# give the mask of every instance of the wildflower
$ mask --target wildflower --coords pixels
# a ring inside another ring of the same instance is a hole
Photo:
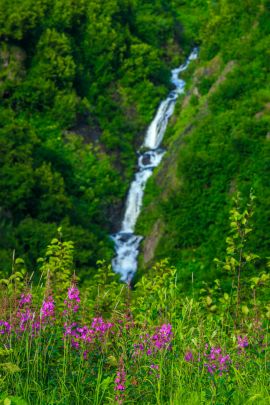
[[[191,351],[187,351],[184,357],[184,358],[186,362],[191,362],[195,359],[193,359],[193,355]]]
[[[71,346],[76,349],[79,349],[80,348],[79,341],[78,343],[75,339],[71,339]]]
[[[172,338],[172,326],[169,324],[164,324],[159,328],[157,329],[157,333],[152,336],[152,338],[151,338],[154,343],[154,346],[159,350],[165,348],[169,348],[169,344]]]
[[[162,350],[170,350],[171,346],[171,341],[173,337],[172,328],[171,324],[164,324],[160,327],[158,327],[153,335],[151,335],[148,333],[139,336],[142,342],[133,345],[135,350],[134,351],[134,356],[140,356],[145,353],[149,356],[154,356],[158,352]]]
[[[21,332],[25,331],[28,323],[34,320],[35,316],[35,313],[31,311],[30,305],[32,304],[32,294],[28,293],[30,294],[21,294],[19,302],[19,307],[18,311],[16,315],[19,320],[19,327]]]
[[[64,337],[70,336],[74,336],[77,337],[76,330],[75,328],[77,324],[75,323],[70,324],[72,325],[68,325],[66,322],[64,325],[65,330],[64,328]]]
[[[41,317],[43,321],[47,318],[51,318],[54,317],[55,305],[52,295],[48,297],[43,301],[41,309]]]
[[[205,352],[203,357],[207,360],[206,361],[203,365],[207,368],[208,373],[213,374],[217,371],[220,376],[225,372],[228,372],[231,361],[230,357],[228,354],[224,354],[222,353],[222,349],[219,347],[210,347],[210,349],[209,353]]]
[[[17,313],[17,317],[19,318],[19,327],[21,332],[24,332],[26,329],[28,323],[34,320],[35,316],[35,313],[32,312],[30,308],[27,308],[23,310],[19,310]]]
[[[104,336],[109,329],[113,327],[113,323],[105,322],[102,317],[98,318],[93,318],[92,322],[91,327],[85,326],[87,325],[82,326],[78,326],[75,322],[71,324],[65,323],[64,326],[64,338],[70,335],[71,339],[71,346],[75,349],[79,349],[86,344],[90,344],[96,341],[102,343]],[[86,349],[84,357],[86,360],[88,351]]]
[[[41,326],[41,324],[39,320],[38,321],[34,321],[32,324],[32,336],[36,336],[40,330]]]
[[[69,310],[70,308],[73,312],[77,312],[79,310],[80,296],[79,297],[80,293],[79,290],[76,285],[73,284],[68,290],[68,300],[67,298],[64,302],[67,306]],[[64,314],[68,313],[67,312],[65,309]]]
[[[2,334],[2,335],[10,332],[11,330],[11,326],[8,322],[1,320],[0,321],[0,334]]]
[[[126,379],[126,374],[125,372],[123,359],[121,357],[119,364],[119,366],[115,380],[115,385],[114,390],[117,391],[117,394],[115,398],[117,402],[117,403],[122,404],[124,400],[124,395]]]
[[[21,294],[21,296],[19,302],[19,306],[20,308],[24,306],[26,304],[31,304],[32,302],[32,296],[29,292],[29,294]]]
[[[97,332],[102,335],[104,335],[106,331],[110,329],[113,325],[112,323],[108,323],[104,322],[103,318],[101,317],[97,318],[93,318],[93,319],[91,327]]]
[[[74,300],[79,303],[80,303],[80,299],[79,295],[80,293],[78,288],[74,285],[72,285],[68,290],[68,299],[70,300]]]
[[[152,369],[158,370],[159,368],[159,366],[154,364],[151,364],[150,367]]]
[[[238,343],[238,347],[239,349],[243,349],[247,347],[248,347],[248,340],[247,336],[244,336],[243,338],[240,336],[238,336],[237,339]]]

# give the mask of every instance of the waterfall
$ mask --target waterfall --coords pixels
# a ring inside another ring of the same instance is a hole
[[[183,65],[171,71],[171,81],[175,87],[164,101],[162,101],[153,120],[147,130],[142,147],[144,152],[139,155],[138,162],[138,169],[130,186],[126,201],[124,217],[122,222],[120,231],[111,236],[114,242],[116,255],[112,262],[113,270],[121,275],[121,280],[127,282],[131,280],[137,269],[137,259],[139,252],[139,246],[143,236],[134,235],[135,226],[141,210],[145,186],[148,179],[153,174],[153,169],[159,165],[166,151],[160,147],[162,141],[166,130],[169,119],[173,114],[176,101],[179,95],[184,93],[185,87],[185,81],[179,77],[181,73],[187,69],[191,61],[196,59],[198,55],[198,50],[196,47]]]

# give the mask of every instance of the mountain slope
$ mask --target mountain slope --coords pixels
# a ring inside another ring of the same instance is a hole
[[[10,270],[13,249],[31,265],[44,250],[60,224],[66,238],[74,240],[77,247],[76,261],[81,273],[94,269],[97,258],[112,258],[113,250],[108,235],[116,225],[136,160],[136,147],[161,98],[169,90],[169,64],[179,63],[183,55],[183,50],[188,48],[193,33],[185,33],[179,20],[178,7],[174,2],[135,0],[78,0],[17,0],[10,2],[0,0],[0,93],[2,100],[0,111],[0,163],[1,167],[0,184],[0,258],[5,271]]]
[[[269,254],[270,189],[269,185],[270,165],[270,144],[269,133],[270,111],[269,107],[270,97],[269,64],[270,22],[269,5],[263,1],[245,1],[240,4],[229,1],[223,1],[211,6],[209,10],[209,19],[206,25],[202,26],[198,40],[201,41],[199,59],[187,73],[188,86],[186,96],[179,101],[178,107],[165,138],[167,153],[164,160],[147,187],[145,198],[145,205],[136,231],[145,236],[141,258],[141,268],[148,268],[154,260],[165,257],[170,257],[173,264],[187,269],[183,276],[189,278],[191,272],[195,272],[196,276],[212,277],[215,270],[212,260],[217,256],[222,256],[225,246],[225,235],[228,229],[228,215],[234,192],[241,191],[244,205],[252,188],[257,197],[254,221],[256,230],[250,241],[250,247],[264,257]]]

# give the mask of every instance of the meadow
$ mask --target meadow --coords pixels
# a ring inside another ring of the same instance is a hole
[[[238,209],[238,196],[230,215],[230,231],[226,239],[227,249],[223,260],[215,260],[223,276],[221,280],[216,279],[212,284],[194,288],[194,280],[190,279],[190,290],[186,292],[179,281],[176,269],[165,260],[158,263],[133,286],[119,282],[116,276],[104,262],[99,262],[97,273],[87,285],[80,285],[73,266],[73,243],[62,241],[60,228],[58,238],[53,239],[47,250],[45,258],[40,259],[37,274],[27,275],[22,259],[14,259],[13,272],[9,279],[1,280],[1,318],[0,325],[1,355],[0,403],[5,405],[48,404],[190,404],[270,404],[269,381],[269,329],[270,309],[268,301],[270,276],[267,270],[253,275],[251,270],[261,258],[247,250],[247,239],[252,232],[251,221],[254,210],[254,195],[249,203],[243,212]],[[39,281],[33,285],[34,278],[39,276]]]

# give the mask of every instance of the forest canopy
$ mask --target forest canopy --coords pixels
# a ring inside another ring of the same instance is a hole
[[[23,255],[30,265],[44,250],[60,224],[66,237],[73,239],[77,247],[76,263],[81,270],[92,268],[99,257],[108,258],[113,254],[108,234],[115,227],[136,159],[135,151],[160,99],[166,92],[169,86],[169,66],[182,60],[191,39],[185,36],[179,20],[178,9],[173,1],[117,0],[102,1],[98,0],[18,0],[12,1],[0,0],[0,94],[2,99],[0,114],[0,162],[1,166],[0,183],[0,258],[5,272],[10,269],[13,248],[18,256]]]

